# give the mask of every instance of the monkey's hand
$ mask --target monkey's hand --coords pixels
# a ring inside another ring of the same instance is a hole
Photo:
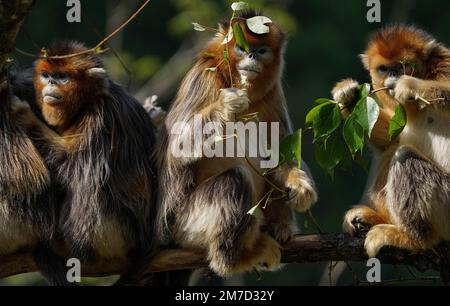
[[[357,101],[356,101],[359,90],[359,86],[360,86],[358,82],[352,79],[346,79],[336,84],[332,91],[333,98],[338,104],[341,108],[343,116],[348,116],[351,112]]]
[[[288,193],[288,197],[287,204],[298,212],[304,212],[310,209],[313,204],[317,202],[318,198],[317,192],[314,187],[314,183],[307,174],[307,173],[293,166],[289,171],[285,183],[285,187]]]
[[[413,77],[405,75],[395,80],[392,84],[388,84],[391,89],[390,93],[399,103],[404,104],[408,102],[413,102],[420,99],[419,87],[421,80]]]
[[[12,100],[11,106],[12,108],[13,113],[27,111],[31,111],[31,109],[28,103],[19,99],[18,97],[14,96]]]
[[[236,114],[241,114],[249,108],[250,103],[250,99],[249,99],[246,91],[240,89],[234,88],[230,88],[226,89],[221,89],[220,96],[220,100],[222,101],[224,110],[223,113],[225,121],[235,121],[236,117]]]
[[[11,107],[12,114],[23,124],[27,125],[34,121],[34,117],[35,117],[28,103],[20,100],[20,99],[15,96],[14,96],[12,100]]]

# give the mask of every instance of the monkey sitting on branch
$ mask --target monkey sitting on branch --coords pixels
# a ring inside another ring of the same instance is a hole
[[[436,246],[441,240],[450,240],[450,140],[450,50],[426,33],[416,28],[403,26],[393,26],[379,31],[371,41],[362,57],[365,68],[371,73],[373,87],[377,91],[377,98],[383,106],[371,139],[378,162],[375,166],[375,175],[369,192],[370,206],[358,206],[347,212],[344,222],[344,229],[352,235],[362,235],[367,233],[365,247],[369,257],[375,257],[383,246],[391,246],[414,251],[429,249]],[[358,83],[352,80],[345,80],[337,85],[333,91],[334,97],[345,109],[354,106]],[[407,125],[398,139],[390,139],[389,130],[390,123],[399,104],[405,110],[407,117]]]
[[[42,147],[47,150],[46,161],[54,173],[55,178],[65,190],[65,197],[59,209],[59,217],[58,228],[68,249],[69,256],[77,258],[84,262],[93,262],[97,259],[105,260],[112,259],[128,262],[128,269],[119,280],[119,284],[134,284],[144,271],[153,249],[153,228],[156,191],[153,152],[155,141],[155,130],[150,118],[142,106],[119,86],[110,80],[98,57],[86,51],[86,47],[76,42],[56,42],[48,48],[46,57],[38,60],[35,65],[34,85],[36,93],[36,102],[46,123],[51,129],[38,120],[29,109],[24,114],[22,121],[27,124],[29,131],[39,131],[35,137]]]
[[[222,134],[216,145],[223,145],[223,152],[235,150],[233,146],[230,150],[225,139],[233,136],[223,132],[227,123],[248,121],[243,118],[257,114],[259,122],[279,123],[279,131],[270,134],[272,138],[280,138],[289,134],[292,130],[281,82],[283,66],[283,54],[286,43],[285,35],[277,24],[267,22],[268,33],[258,35],[249,29],[245,21],[259,15],[254,12],[245,12],[228,22],[220,24],[219,33],[202,50],[195,64],[184,79],[166,119],[162,132],[158,158],[161,197],[158,216],[158,234],[162,242],[206,252],[210,268],[220,276],[229,276],[235,273],[249,271],[253,269],[274,270],[280,266],[280,244],[292,239],[295,224],[291,207],[300,212],[308,210],[317,199],[313,179],[307,174],[306,164],[301,171],[296,163],[285,164],[264,176],[260,158],[232,157],[205,157],[200,150],[187,155],[179,154],[180,143],[191,145],[192,134],[202,133],[195,122],[199,115],[202,124],[213,124]],[[272,195],[276,195],[262,211],[260,219],[248,213],[251,207]],[[229,33],[236,24],[240,25],[248,46],[240,45]],[[288,198],[280,197],[280,193],[286,193]]]

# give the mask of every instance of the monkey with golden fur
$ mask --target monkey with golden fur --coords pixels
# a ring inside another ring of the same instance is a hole
[[[369,192],[371,206],[358,206],[347,212],[344,222],[344,229],[352,235],[359,235],[367,233],[365,247],[369,257],[375,257],[383,246],[392,246],[409,250],[422,250],[434,247],[442,240],[450,240],[450,139],[450,50],[426,33],[414,27],[394,26],[379,31],[371,41],[362,57],[365,68],[370,72],[374,89],[390,88],[376,94],[382,105],[381,113],[371,138],[378,162],[375,177]],[[333,91],[334,98],[342,105],[344,114],[348,114],[348,110],[353,105],[358,82],[351,80],[345,80],[337,85]],[[389,141],[389,123],[399,102],[405,107],[408,121],[404,130],[398,139]]]
[[[60,207],[58,228],[62,236],[70,256],[78,258],[84,262],[114,259],[128,263],[129,269],[123,277],[120,284],[128,284],[133,277],[138,277],[136,269],[139,264],[146,265],[146,254],[150,254],[153,247],[153,229],[156,192],[153,153],[155,141],[155,130],[150,118],[143,107],[121,87],[110,80],[98,57],[90,53],[86,53],[87,47],[77,42],[56,42],[47,49],[48,58],[38,60],[35,65],[34,84],[37,104],[46,125],[39,121],[30,110],[24,120],[32,130],[40,130],[34,136],[41,146],[47,149],[46,159],[48,164],[65,191],[65,198]],[[65,55],[82,53],[82,55],[65,57]]]
[[[190,156],[176,157],[172,151],[184,134],[173,134],[173,128],[179,121],[194,129],[194,116],[201,114],[203,123],[218,122],[222,130],[227,122],[237,122],[242,115],[256,113],[261,122],[280,122],[280,138],[292,132],[281,81],[285,35],[277,24],[269,23],[270,33],[261,35],[250,32],[243,20],[255,16],[254,11],[240,14],[239,20],[251,49],[247,52],[232,39],[229,43],[230,68],[227,64],[219,65],[224,59],[224,49],[228,47],[224,42],[229,26],[228,22],[220,25],[221,33],[209,42],[200,54],[194,66],[184,79],[166,119],[162,132],[158,165],[160,180],[161,197],[158,220],[158,232],[163,242],[206,252],[211,270],[223,277],[255,268],[272,270],[280,266],[280,244],[292,238],[294,225],[292,208],[303,213],[317,200],[313,181],[305,171],[299,170],[296,164],[284,165],[269,177],[275,183],[289,191],[289,201],[279,200],[272,203],[263,211],[264,217],[262,221],[247,213],[271,188],[267,182],[251,168],[244,158],[217,157],[211,158]],[[233,88],[232,79],[248,85],[245,89]],[[255,168],[260,166],[259,160],[251,160]],[[217,71],[211,72],[208,68],[217,67]]]

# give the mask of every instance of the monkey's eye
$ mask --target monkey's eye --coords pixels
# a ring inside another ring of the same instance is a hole
[[[236,49],[239,50],[239,51],[245,53],[243,52],[247,52],[246,51],[244,47],[237,44],[236,45]]]
[[[58,72],[54,74],[54,78],[57,79],[64,79],[68,78],[68,75],[66,73],[62,72]]]
[[[382,65],[377,68],[377,69],[380,74],[387,74],[389,72],[389,68],[385,65]]]
[[[266,54],[268,50],[267,49],[263,47],[262,49],[261,47],[258,51],[258,54],[262,55]]]
[[[46,79],[50,77],[49,76],[48,72],[45,71],[41,73],[41,76]]]

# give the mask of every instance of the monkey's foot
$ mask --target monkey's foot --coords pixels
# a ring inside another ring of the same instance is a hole
[[[249,250],[244,249],[239,263],[234,266],[230,274],[252,271],[254,269],[262,271],[273,271],[281,266],[281,248],[277,241],[265,233],[261,233],[260,237],[257,240],[253,249]]]
[[[370,207],[360,205],[362,206],[357,206],[349,210],[346,214],[344,218],[343,228],[345,232],[349,233],[353,237],[358,237],[363,238],[373,226],[380,224],[384,224],[388,223],[379,213]]]
[[[359,89],[359,83],[352,79],[346,79],[338,83],[337,83],[332,91],[333,99],[338,103],[341,108],[347,108],[356,102],[355,100],[357,96]]]
[[[280,267],[281,263],[281,248],[277,241],[276,242],[273,238],[266,234],[262,233],[260,237],[257,242],[257,246],[255,252],[258,254],[255,254],[256,269],[260,270],[271,271],[275,270]]]
[[[379,225],[372,227],[368,233],[365,242],[365,249],[370,259],[371,258],[375,258],[383,247],[390,245],[388,236],[391,229],[394,225],[389,225],[383,224],[385,225]]]
[[[293,225],[289,224],[275,223],[271,223],[267,225],[267,229],[269,233],[278,243],[283,244],[289,242],[293,239],[294,235],[293,229]]]
[[[318,196],[315,190],[314,185],[312,181],[305,172],[296,168],[292,168],[289,173],[287,179],[285,183],[285,187],[288,193],[288,198],[287,203],[290,207],[299,212],[304,212],[310,209],[313,204],[317,202]]]
[[[373,227],[368,233],[365,242],[365,249],[369,257],[372,258],[376,257],[381,249],[386,246],[390,246],[410,251],[422,251],[434,247],[439,240],[439,236],[432,236],[427,241],[419,239],[412,239],[406,232],[396,225],[388,224],[380,224]]]

